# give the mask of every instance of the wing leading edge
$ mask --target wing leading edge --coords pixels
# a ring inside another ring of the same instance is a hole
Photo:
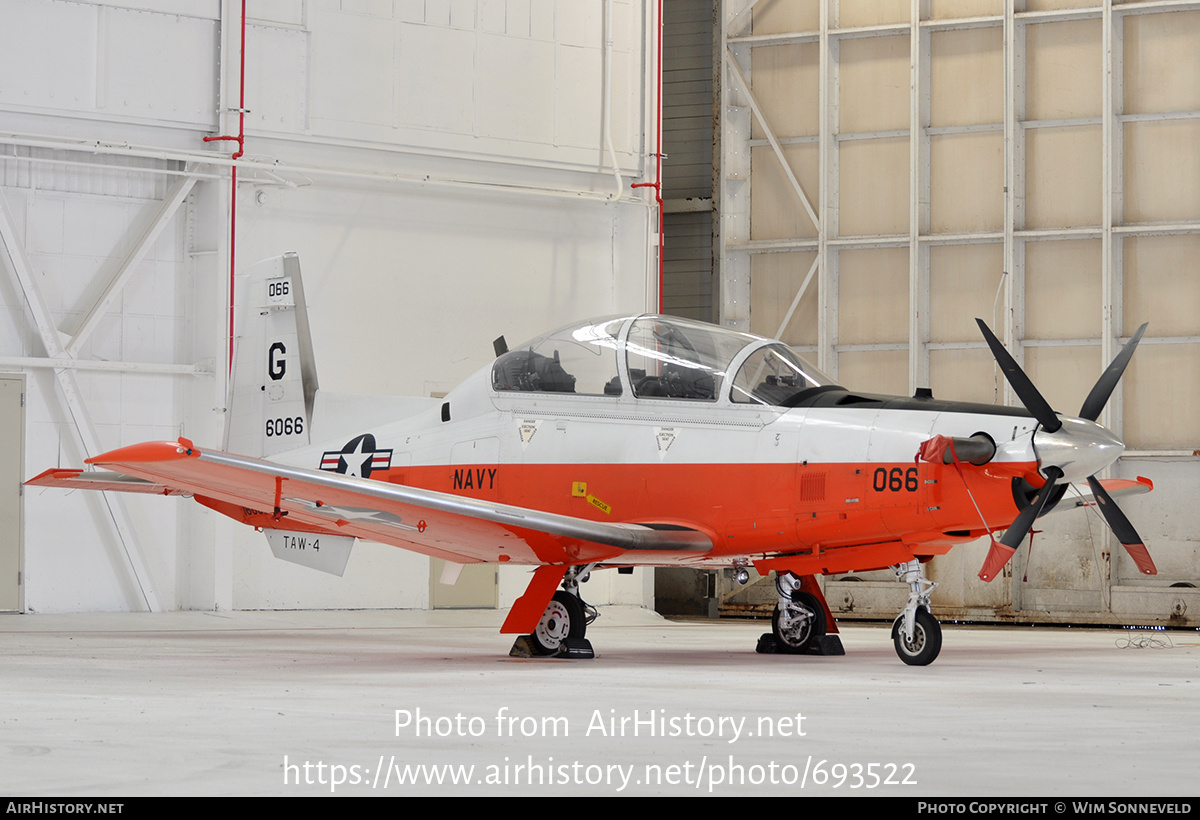
[[[708,537],[695,530],[658,530],[634,524],[599,522],[428,490],[196,448],[184,438],[176,442],[153,442],[129,446],[87,460],[114,473],[51,469],[28,482],[35,485],[189,495],[226,514],[239,513],[246,523],[359,537],[461,562],[509,562],[519,564],[574,564],[613,560],[625,552],[708,553],[714,546]]]

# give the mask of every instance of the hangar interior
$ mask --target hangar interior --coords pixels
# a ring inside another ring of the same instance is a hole
[[[440,395],[491,360],[494,337],[517,341],[585,316],[657,309],[659,216],[652,190],[629,185],[655,181],[659,3],[643,0],[245,0],[200,0],[182,9],[167,0],[3,0],[7,24],[0,31],[0,389],[10,420],[2,457],[10,488],[47,467],[79,465],[86,456],[152,438],[220,443],[227,394],[229,267],[296,250],[302,263],[322,388],[369,395]],[[1151,327],[1102,419],[1129,447],[1113,474],[1151,477],[1155,491],[1122,504],[1150,546],[1161,574],[1142,580],[1096,516],[1077,510],[1042,519],[1033,557],[989,586],[975,578],[987,543],[959,548],[931,564],[937,612],[954,617],[1197,624],[1200,553],[1196,541],[1200,387],[1200,4],[1175,0],[1120,3],[1058,0],[663,0],[664,220],[664,308],[786,340],[847,386],[862,390],[1017,404],[972,321],[988,320],[1056,409],[1073,413],[1098,375],[1143,320]],[[260,535],[187,502],[15,489],[7,498],[2,610],[37,612],[438,606],[428,558],[362,543],[341,580],[274,560]],[[894,616],[906,591],[888,575],[829,579],[826,594],[840,616]],[[653,603],[651,572],[598,573],[587,589],[591,603]],[[523,569],[485,577],[483,605],[507,607],[524,587]]]
[[[247,0],[245,25],[244,154],[238,161],[235,249],[238,267],[294,250],[302,263],[322,388],[357,394],[438,395],[492,360],[492,340],[502,334],[515,343],[582,316],[652,310],[653,197],[628,186],[653,177],[650,79],[645,73],[651,11],[645,2],[549,0]],[[185,437],[219,446],[226,398],[232,157],[239,143],[203,139],[240,133],[242,10],[240,2],[5,0],[0,45],[0,178],[3,267],[0,367],[24,384],[24,420],[23,451],[6,453],[14,480],[136,441]],[[258,533],[222,522],[193,504],[142,498],[34,491],[12,496],[7,523],[4,609],[41,612],[328,607],[427,607],[430,599],[428,558],[377,545],[360,543],[343,579],[275,561]],[[594,581],[591,594],[599,601],[644,601],[643,573]],[[501,575],[498,604],[505,605],[523,589],[523,577],[514,573],[515,592]]]

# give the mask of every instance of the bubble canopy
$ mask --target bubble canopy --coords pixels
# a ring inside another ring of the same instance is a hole
[[[532,340],[499,356],[492,367],[492,388],[498,392],[545,393],[634,398],[652,400],[682,400],[791,407],[805,391],[836,383],[783,343],[705,323],[661,315],[597,318],[570,325]]]

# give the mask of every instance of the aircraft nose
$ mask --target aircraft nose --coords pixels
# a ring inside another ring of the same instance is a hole
[[[1051,434],[1040,429],[1034,436],[1034,447],[1039,459],[1039,466],[1043,469],[1050,466],[1059,467],[1066,481],[1079,481],[1097,473],[1117,460],[1125,448],[1123,442],[1113,433],[1095,422],[1079,418],[1061,417],[1062,427]]]

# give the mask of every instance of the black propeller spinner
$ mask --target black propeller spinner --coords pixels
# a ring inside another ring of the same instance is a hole
[[[997,543],[994,539],[979,576],[983,581],[990,581],[1000,573],[1042,512],[1064,474],[1060,466],[1048,465],[1042,471],[1047,480],[1029,506],[1022,510]],[[1063,428],[1063,422],[995,335],[980,318],[977,323],[1007,380],[1025,407],[1037,420],[1043,432],[1053,434]],[[1157,572],[1141,537],[1093,474],[1087,480],[1101,512],[1113,532],[1133,559],[1142,573],[1152,575]],[[1084,401],[1079,418],[1095,423],[1121,377],[1149,323],[1142,325],[1105,370]]]

